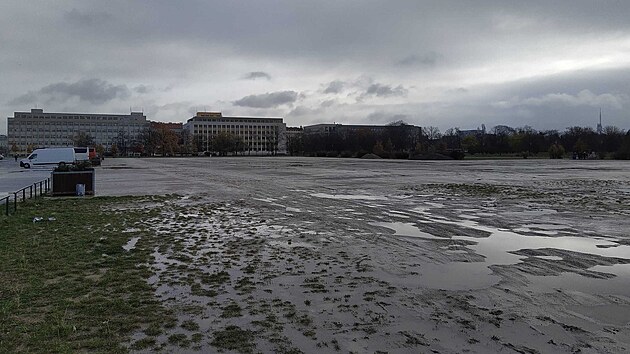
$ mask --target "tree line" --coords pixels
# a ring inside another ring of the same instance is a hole
[[[373,154],[383,158],[411,159],[418,158],[462,158],[466,155],[476,156],[497,155],[528,157],[532,156],[556,158],[569,158],[630,159],[630,132],[609,125],[599,133],[589,127],[570,127],[563,131],[553,130],[538,131],[528,126],[514,128],[506,126],[496,126],[490,130],[462,131],[457,128],[450,128],[442,133],[437,127],[431,126],[420,128],[399,121],[379,129],[361,128],[322,134],[287,134],[287,152],[291,155],[341,157],[361,157],[367,154]],[[119,132],[107,153],[115,156],[120,155],[160,156],[195,155],[200,152],[222,156],[243,154],[249,149],[242,137],[226,132],[220,133],[210,139],[190,134],[187,130],[176,132],[165,127],[146,128],[138,137],[131,137],[124,131]],[[81,132],[75,139],[76,146],[94,146],[93,137]],[[269,154],[277,152],[277,136],[267,138]],[[97,145],[97,150],[104,151],[103,147]]]
[[[423,127],[417,134],[404,123],[396,122],[378,132],[367,128],[355,131],[351,134],[336,132],[325,134],[306,134],[287,137],[287,151],[292,155],[343,157],[359,157],[371,153],[383,158],[462,158],[466,155],[478,156],[489,155],[501,155],[527,157],[534,156],[556,158],[601,158],[630,159],[630,133],[613,126],[606,126],[600,134],[589,127],[570,127],[563,131],[553,130],[538,131],[528,126],[516,128],[505,126],[497,126],[490,130],[462,131],[457,128],[450,128],[443,133],[435,126]]]

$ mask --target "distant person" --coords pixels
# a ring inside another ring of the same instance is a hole
[[[19,155],[15,154],[14,155],[15,162],[19,161],[18,160],[18,156]]]

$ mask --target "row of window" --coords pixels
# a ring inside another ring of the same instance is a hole
[[[123,128],[127,129],[129,128],[142,129],[146,128],[146,125],[140,124],[117,124],[95,123],[78,123],[56,122],[22,122],[20,123],[14,123],[7,125],[10,127],[17,128],[27,126],[45,126],[43,127],[52,126],[64,126],[68,127],[77,126],[85,126],[115,128]]]
[[[68,116],[50,115],[46,116],[38,115],[38,116],[27,114],[20,114],[15,116],[15,118],[46,119],[78,119],[83,120],[87,119],[96,120],[118,120],[131,119],[132,117],[124,116],[98,116],[72,115]],[[137,117],[133,117],[135,120]]]
[[[11,129],[9,135],[11,135],[11,132],[31,132],[35,133],[52,132],[69,132],[73,131],[78,132],[78,131],[91,132],[97,132],[95,133],[104,132],[117,132],[121,131],[130,132],[136,133],[136,134],[141,132],[141,130],[135,129],[113,129],[109,128],[105,129],[105,128],[101,129],[87,128],[77,128],[79,127],[69,128],[64,127],[62,128],[47,128],[41,129],[33,128]]]
[[[278,125],[262,125],[264,126],[258,125],[237,125],[231,124],[233,125],[224,124],[216,125],[212,125],[194,124],[193,127],[195,129],[202,128],[206,129],[211,128],[219,128],[223,129],[228,128],[235,129],[233,128],[237,128],[262,129],[276,129]]]
[[[210,118],[195,118],[195,121],[212,122],[232,122],[247,123],[254,122],[259,124],[262,123],[276,123],[274,124],[282,123],[281,119],[273,120],[275,119],[261,119],[257,118],[247,119],[230,119]]]

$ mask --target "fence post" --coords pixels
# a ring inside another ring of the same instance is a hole
[[[17,192],[14,192],[14,212],[18,211],[17,210]]]
[[[40,196],[44,195],[43,194],[42,186],[43,182],[44,181],[40,181],[39,183],[40,187]]]
[[[5,213],[7,217],[9,214],[9,204],[8,195],[5,199]]]
[[[22,200],[24,203],[25,199],[25,194],[26,196],[25,192],[25,188],[23,188],[22,191],[23,196],[23,200]]]
[[[33,185],[31,185],[29,186],[30,192],[30,197],[32,200],[33,196]]]

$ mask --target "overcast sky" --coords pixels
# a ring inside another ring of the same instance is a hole
[[[545,1],[463,1],[356,1],[352,0],[284,1],[173,1],[169,0],[139,1],[47,1],[1,0],[0,5],[0,133],[6,133],[6,117],[36,106],[50,112],[125,113],[142,109],[150,120],[183,122],[197,111],[222,111],[224,115],[282,116],[289,127],[326,122],[380,124],[398,120],[422,126],[473,128],[503,124],[515,127],[529,125],[539,130],[596,125],[601,107],[605,124],[630,129],[630,1],[583,0]]]

